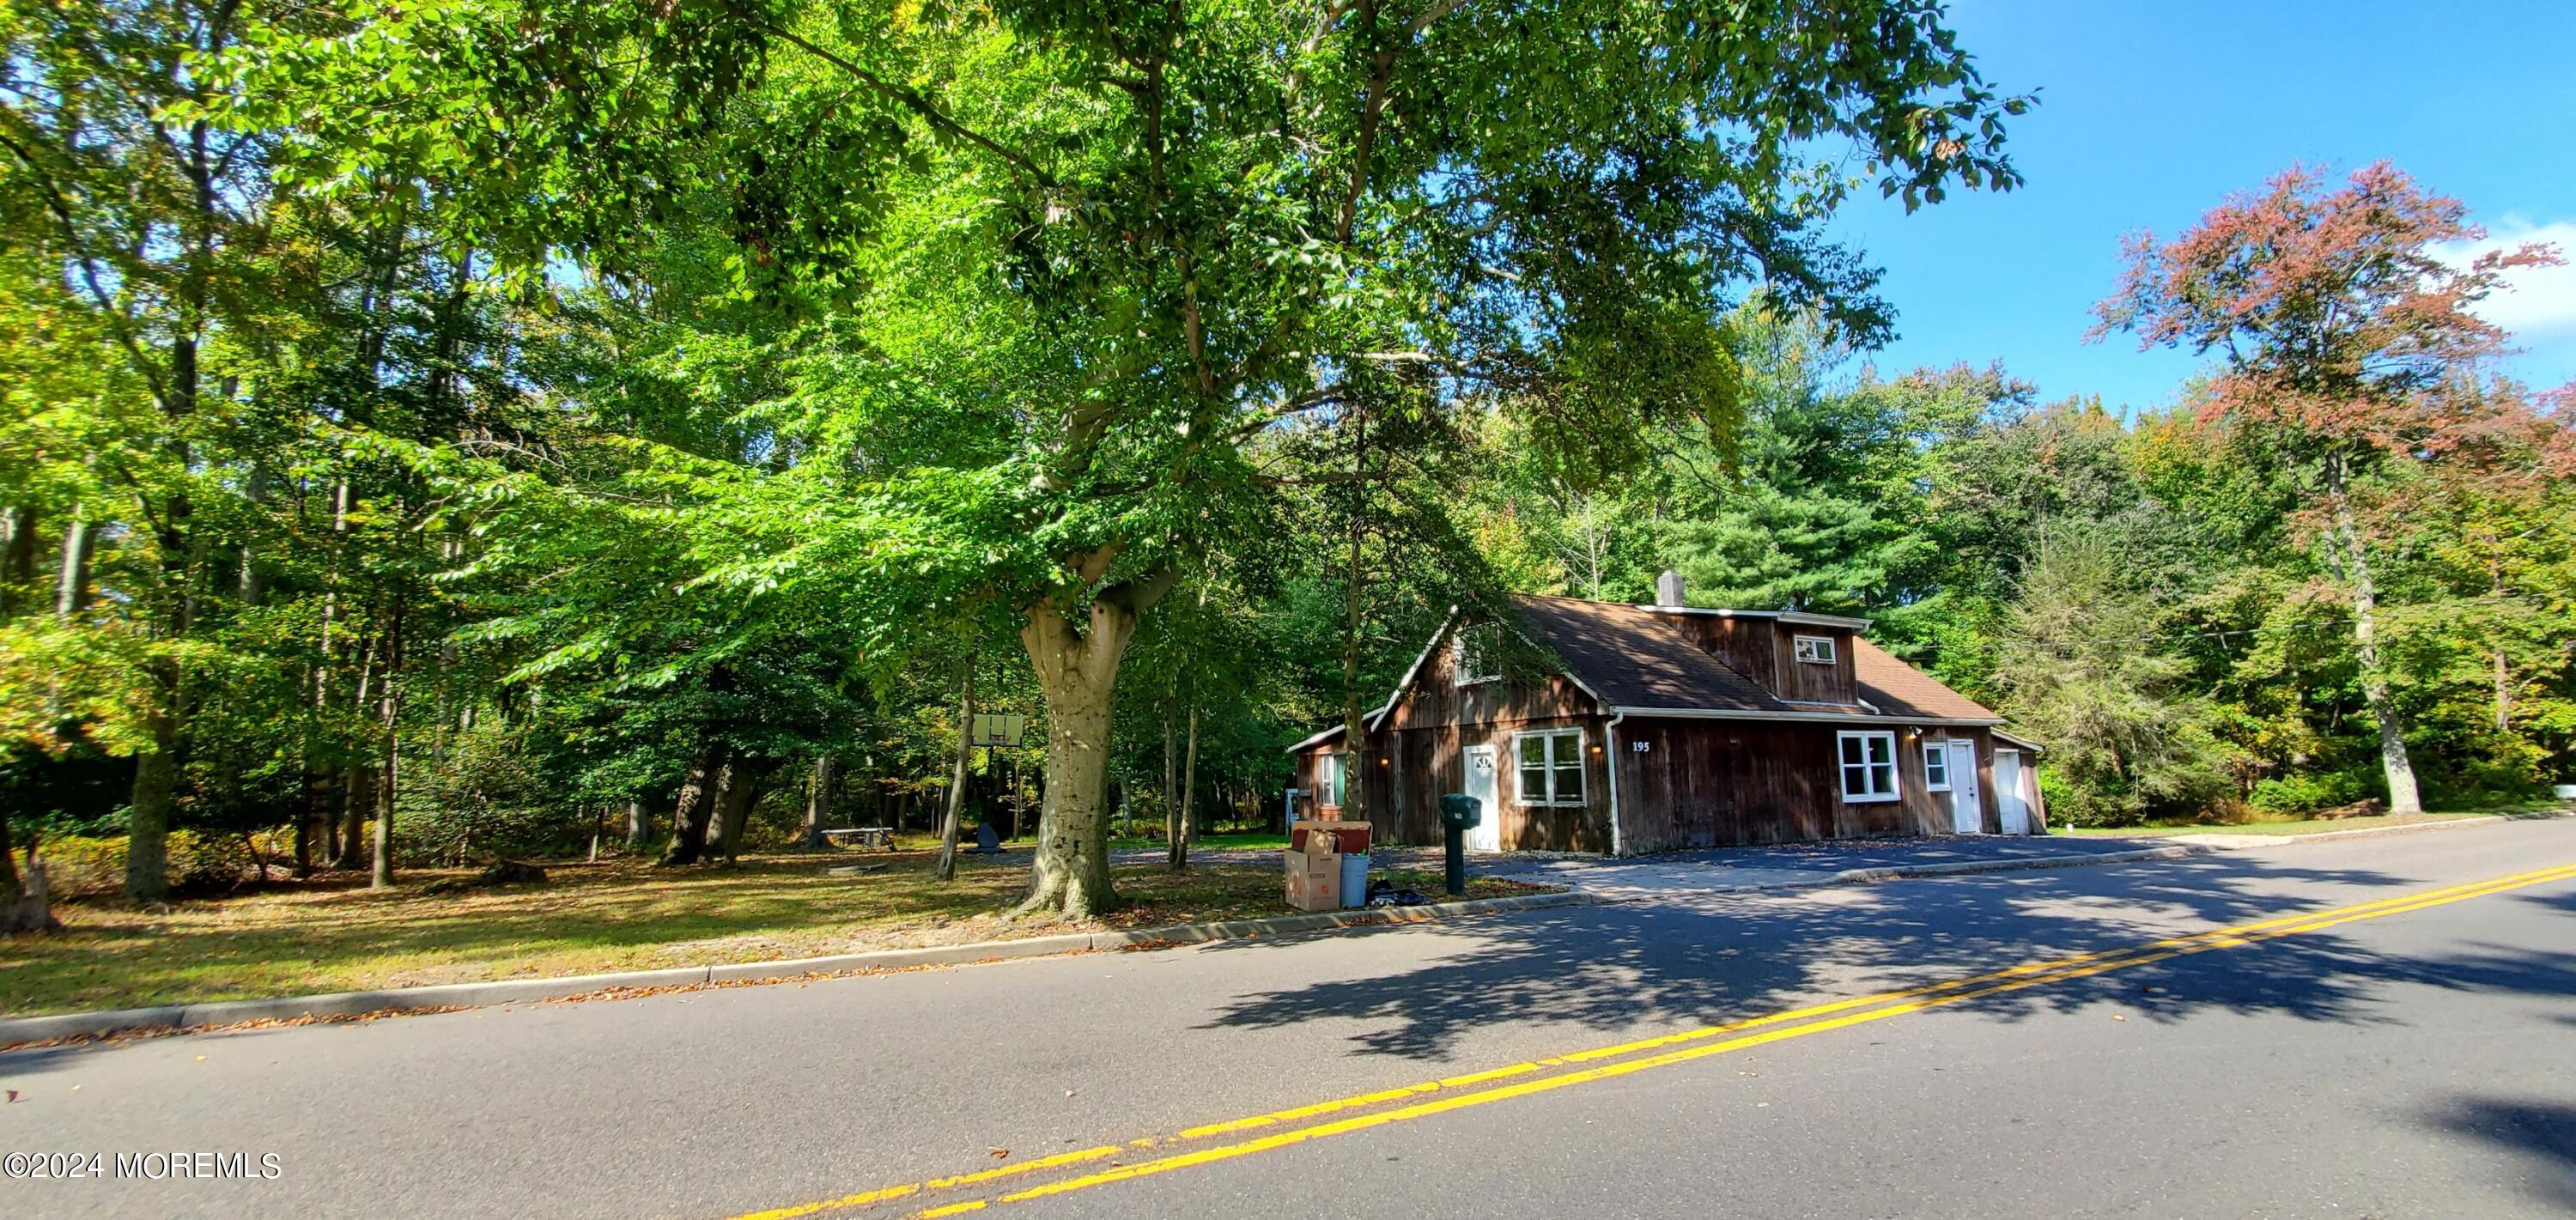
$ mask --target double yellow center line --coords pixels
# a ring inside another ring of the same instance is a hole
[[[1187,1129],[1170,1136],[1103,1145],[977,1172],[908,1183],[740,1217],[744,1220],[777,1220],[901,1200],[1252,1131],[1286,1127],[1262,1136],[1144,1159],[991,1197],[973,1198],[919,1212],[920,1217],[950,1216],[1248,1156],[1274,1149],[1611,1078],[2008,992],[2099,975],[2217,949],[2232,948],[2572,878],[2574,863],[2335,908],[2305,912],[2109,950],[2024,963],[1995,971],[1598,1048]]]

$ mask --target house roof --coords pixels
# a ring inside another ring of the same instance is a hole
[[[1346,733],[1346,725],[1338,722],[1287,747],[1285,752],[1294,753],[1341,738]],[[1394,706],[1391,702],[1363,714],[1363,724],[1367,730],[1374,731],[1380,719]]]
[[[1785,701],[1695,642],[1676,622],[1680,613],[1716,613],[1858,628],[1865,621],[1785,612],[1703,611],[1536,595],[1511,596],[1525,636],[1563,661],[1566,676],[1609,711],[1652,716],[1732,718],[1875,724],[1931,723],[2000,725],[2002,717],[1856,635],[1850,639],[1860,701],[1854,705]],[[1454,610],[1386,703],[1368,713],[1363,722],[1373,731],[1409,690],[1430,653],[1457,620]],[[1288,748],[1294,753],[1340,738],[1344,729],[1337,723]]]
[[[1695,643],[1666,618],[1652,611],[1627,604],[1522,594],[1511,598],[1532,640],[1553,650],[1567,665],[1571,677],[1612,707],[1659,707],[1752,712],[1789,712],[1791,707]]]
[[[1853,722],[1925,722],[2000,724],[2002,717],[1856,635],[1852,639],[1859,703],[1835,704],[1785,701],[1698,644],[1676,624],[1675,609],[1524,594],[1511,598],[1532,640],[1556,651],[1573,679],[1611,709],[1636,714]],[[1698,611],[1835,625],[1863,626],[1863,621],[1783,612]]]
[[[2002,719],[1995,713],[1867,641],[1856,636],[1852,641],[1856,675],[1862,698],[1889,717],[1927,719]]]

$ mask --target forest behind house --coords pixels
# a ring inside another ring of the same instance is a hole
[[[1378,705],[1452,609],[1524,592],[1643,602],[1669,567],[1701,605],[1863,615],[1875,642],[1997,710],[2035,743],[2050,820],[2077,828],[2289,817],[2379,801],[2457,811],[2522,803],[2576,777],[2576,458],[2554,391],[2508,380],[2478,302],[2545,249],[2463,261],[2470,211],[2388,166],[2288,170],[2164,239],[2141,238],[2098,310],[2099,342],[2180,346],[2205,368],[2159,404],[2049,398],[1973,352],[1952,368],[1887,369],[1870,357],[1902,316],[1806,219],[1854,189],[1905,195],[2015,183],[1997,125],[2023,112],[1938,39],[1898,40],[1878,81],[1816,72],[1809,95],[1736,97],[1794,134],[1879,150],[1870,178],[1833,186],[1719,140],[1643,88],[1521,123],[1532,152],[1456,114],[1486,72],[1425,39],[1409,61],[1323,38],[1274,65],[1239,49],[1278,41],[1202,14],[1176,42],[998,9],[873,30],[832,9],[577,5],[429,7],[91,4],[9,7],[0,233],[0,892],[23,923],[35,863],[58,902],[223,894],[259,877],[629,853],[688,868],[858,825],[1040,842],[1030,904],[1080,913],[1110,902],[1098,842],[1280,826],[1291,742]],[[960,742],[972,715],[1025,715],[1017,749]],[[1672,253],[1714,225],[1764,257]],[[1238,93],[1313,125],[1283,138]],[[1794,165],[1849,164],[1775,132]]]

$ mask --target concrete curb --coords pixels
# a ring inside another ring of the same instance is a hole
[[[662,988],[963,964],[1136,947],[1199,943],[1333,929],[1440,921],[1483,914],[1592,903],[1596,897],[1579,889],[1413,907],[1386,907],[860,953],[811,958],[546,978],[508,980],[0,1019],[0,1049],[32,1042],[117,1033],[147,1033],[247,1022],[477,1007],[575,997],[611,990]]]

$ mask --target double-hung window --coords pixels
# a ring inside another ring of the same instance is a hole
[[[1846,731],[1838,734],[1840,786],[1843,799],[1852,803],[1893,801],[1899,798],[1896,740],[1892,732],[1868,731]]]
[[[1951,787],[1947,767],[1948,748],[1946,742],[1938,740],[1926,740],[1923,745],[1923,759],[1925,775],[1925,787],[1927,791],[1948,791]]]
[[[1337,753],[1324,753],[1316,755],[1316,798],[1319,805],[1340,807],[1346,804],[1346,768],[1344,764],[1345,755]]]
[[[1578,729],[1523,733],[1517,738],[1519,803],[1526,805],[1581,805],[1585,803],[1583,745],[1583,733]]]

